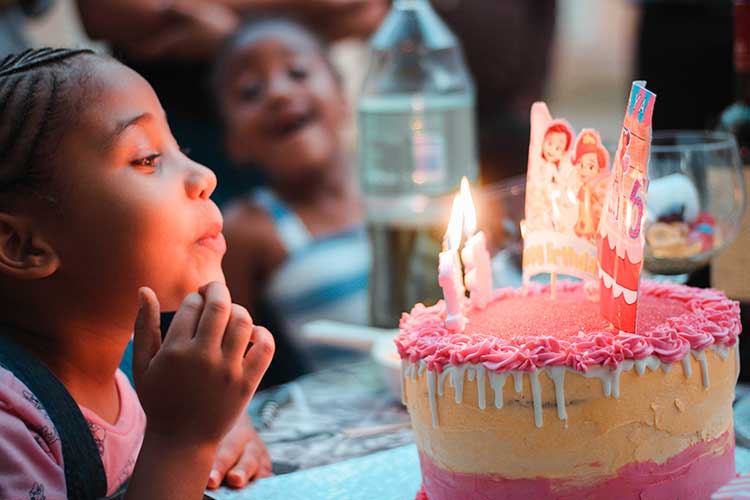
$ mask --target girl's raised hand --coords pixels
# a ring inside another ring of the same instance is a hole
[[[254,326],[249,313],[242,307],[231,303],[229,292],[224,284],[214,282],[187,296],[177,312],[162,343],[159,326],[159,304],[154,292],[148,288],[139,289],[141,305],[135,325],[133,364],[133,373],[137,392],[147,417],[147,435],[158,435],[168,441],[197,446],[207,445],[215,447],[241,414],[257,387],[271,360],[274,350],[274,339],[265,328]]]

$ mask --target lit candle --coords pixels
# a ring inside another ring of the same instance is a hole
[[[452,208],[450,219],[443,243],[443,250],[439,255],[438,280],[443,292],[446,309],[446,325],[449,330],[456,332],[463,331],[466,324],[466,319],[463,315],[462,309],[465,296],[465,289],[463,283],[463,279],[458,253],[458,247],[460,243],[463,219],[460,196],[456,196]]]
[[[490,300],[492,287],[492,280],[490,258],[486,243],[486,238],[482,230],[475,233],[477,224],[476,211],[470,190],[468,180],[464,177],[461,184],[461,193],[464,222],[464,233],[468,237],[461,254],[465,269],[465,279],[466,287],[469,291],[472,305],[480,309],[484,309]]]

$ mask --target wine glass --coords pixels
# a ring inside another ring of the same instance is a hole
[[[526,175],[521,175],[476,189],[473,195],[477,210],[478,228],[484,231],[487,238],[488,250],[492,258],[491,263],[494,288],[509,287],[520,287],[522,283],[521,267],[523,243],[520,227],[520,223],[523,218],[525,201],[525,187]]]
[[[645,230],[646,238],[644,267],[647,272],[657,275],[685,275],[705,266],[711,258],[726,248],[737,236],[745,209],[746,199],[739,152],[735,139],[730,133],[715,131],[682,131],[671,130],[653,132],[648,171],[649,181]]]

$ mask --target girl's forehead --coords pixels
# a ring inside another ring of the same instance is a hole
[[[100,140],[113,134],[123,121],[145,113],[156,115],[164,114],[155,93],[146,80],[133,70],[113,60],[107,60],[93,66],[82,90],[81,121],[83,132],[92,134]]]

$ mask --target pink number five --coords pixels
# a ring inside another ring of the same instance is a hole
[[[644,207],[643,199],[641,198],[640,193],[641,184],[640,180],[635,180],[630,196],[630,202],[638,212],[634,222],[629,229],[629,235],[631,239],[635,239],[639,236],[641,229],[641,223],[643,215]]]

